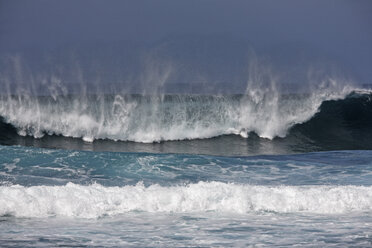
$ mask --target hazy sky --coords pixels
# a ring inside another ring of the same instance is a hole
[[[309,1],[289,0],[260,0],[254,1],[222,0],[134,0],[130,1],[122,0],[63,0],[0,0],[0,50],[7,51],[21,49],[25,47],[54,47],[66,44],[81,44],[99,42],[112,42],[124,40],[151,43],[170,35],[177,34],[212,34],[216,33],[237,36],[247,39],[255,46],[265,48],[285,43],[305,43],[328,52],[353,67],[358,74],[365,80],[372,81],[372,0],[313,0]]]

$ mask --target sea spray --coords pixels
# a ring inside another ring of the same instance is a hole
[[[307,121],[318,111],[320,106],[324,101],[344,98],[347,94],[351,93],[353,89],[349,87],[343,87],[337,91],[333,89],[326,90],[322,89],[308,94],[296,95],[276,95],[272,98],[272,92],[266,93],[259,90],[251,90],[249,95],[218,96],[188,95],[143,96],[139,95],[95,95],[83,97],[75,96],[41,97],[26,95],[0,97],[0,115],[7,122],[16,127],[20,135],[30,135],[37,138],[47,134],[63,135],[67,137],[82,138],[87,141],[92,141],[96,139],[105,139],[140,142],[156,142],[168,140],[201,139],[227,134],[237,134],[247,138],[249,132],[254,132],[261,137],[271,139],[277,136],[284,137],[293,125]]]
[[[186,91],[179,94],[167,94],[164,87],[179,70],[178,64],[160,51],[155,49],[141,59],[141,76],[132,83],[142,85],[143,91],[139,94],[132,94],[128,91],[113,91],[109,93],[93,82],[87,82],[81,67],[72,54],[73,67],[70,72],[80,90],[76,93],[68,88],[62,77],[57,73],[34,74],[19,56],[11,57],[12,66],[0,75],[0,84],[5,86],[6,90],[0,94],[0,115],[4,121],[15,127],[19,135],[39,138],[45,135],[59,135],[67,137],[80,138],[89,143],[97,139],[104,139],[147,143],[176,140],[204,139],[223,135],[234,134],[247,138],[252,131],[262,138],[272,139],[276,137],[284,137],[294,125],[305,122],[317,113],[322,103],[329,100],[342,99],[357,89],[351,81],[337,75],[320,73],[313,69],[309,70],[308,77],[305,82],[297,82],[304,92],[288,92],[283,85],[283,73],[278,73],[274,66],[261,58],[252,51],[249,55],[247,73],[246,90],[240,94],[191,94]]]

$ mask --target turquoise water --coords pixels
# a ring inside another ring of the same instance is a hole
[[[93,152],[5,146],[0,146],[0,240],[3,247],[54,246],[99,247],[104,246],[182,247],[277,246],[290,246],[296,244],[302,246],[348,246],[369,247],[372,241],[372,151],[340,151],[285,155],[229,157],[198,155],[133,153]]]

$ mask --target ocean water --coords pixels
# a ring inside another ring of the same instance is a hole
[[[304,247],[372,247],[372,96],[370,91],[343,89],[339,91],[281,95],[272,93],[223,96],[169,95],[161,96],[113,95],[77,97],[73,96],[57,96],[6,95],[0,98],[0,245],[6,247],[275,247],[299,246]]]
[[[287,246],[296,244],[303,246],[325,246],[354,245],[360,247],[371,245],[372,217],[372,151],[341,151],[286,155],[239,157],[223,157],[196,155],[95,152],[0,146],[1,175],[0,198],[0,239],[2,246],[136,246],[160,247],[195,246],[201,247],[217,246]]]

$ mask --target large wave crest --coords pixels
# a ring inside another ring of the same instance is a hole
[[[156,142],[168,140],[200,139],[229,134],[236,134],[247,138],[250,132],[254,132],[261,137],[271,139],[277,136],[284,137],[293,125],[307,121],[318,111],[321,104],[325,101],[343,98],[355,89],[345,86],[340,88],[321,88],[305,94],[281,94],[273,88],[249,89],[245,94],[224,96],[218,95],[127,95],[53,96],[40,97],[28,95],[9,95],[0,97],[0,116],[15,127],[20,135],[29,135],[39,138],[46,134],[62,135],[68,137],[82,138],[86,141],[92,141],[96,139],[105,139],[140,142]]]

